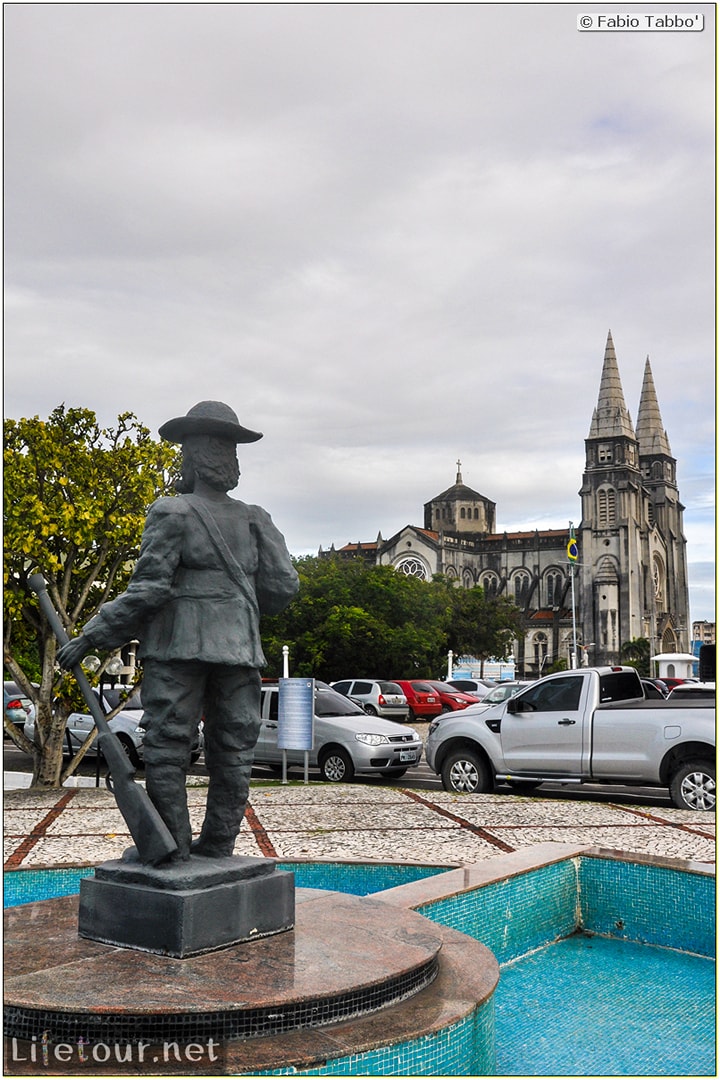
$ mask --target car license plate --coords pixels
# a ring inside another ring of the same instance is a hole
[[[399,757],[400,762],[415,763],[416,759],[416,753],[413,751],[401,751]]]
[[[428,695],[426,699],[427,703],[433,703],[437,700],[434,696]]]

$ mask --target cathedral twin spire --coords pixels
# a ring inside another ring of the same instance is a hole
[[[646,359],[637,423],[637,432],[633,426],[624,398],[612,336],[608,331],[598,402],[594,410],[588,438],[593,439],[608,439],[620,436],[637,440],[640,456],[663,454],[672,456],[667,435],[663,426],[649,359]]]
[[[649,359],[649,356],[646,361],[636,429],[640,456],[672,455],[667,434],[663,426]]]

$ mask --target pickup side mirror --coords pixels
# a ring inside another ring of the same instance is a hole
[[[507,712],[514,714],[536,711],[536,707],[533,703],[526,700],[522,696],[510,698],[507,702]]]

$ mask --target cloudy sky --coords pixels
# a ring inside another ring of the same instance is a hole
[[[584,445],[598,393],[606,336],[612,329],[627,405],[636,419],[645,357],[650,357],[664,424],[677,462],[690,562],[691,617],[714,619],[715,5],[437,4],[11,4],[5,5],[5,416],[46,416],[59,402],[92,408],[105,425],[129,409],[152,429],[206,397],[225,400],[265,439],[242,449],[239,497],[269,508],[295,555],[392,534],[406,524],[423,524],[423,504],[451,484],[460,458],[464,482],[496,502],[498,529],[563,527],[579,518]],[[578,32],[578,14],[676,12],[704,14],[704,30],[693,32]]]

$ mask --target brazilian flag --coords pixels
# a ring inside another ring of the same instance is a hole
[[[567,546],[567,556],[569,560],[573,562],[577,561],[579,553],[577,542],[574,536],[569,539]]]

